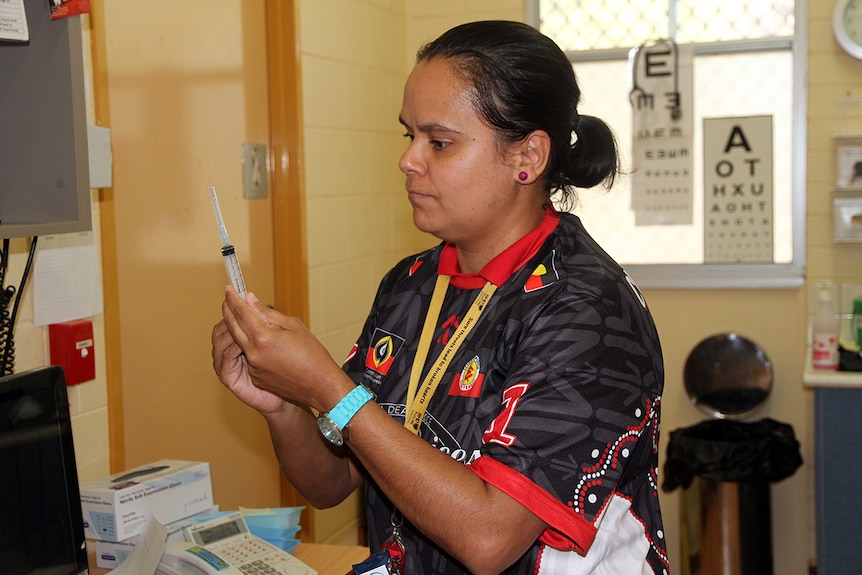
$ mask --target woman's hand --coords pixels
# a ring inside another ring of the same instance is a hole
[[[222,380],[242,401],[263,412],[283,408],[280,402],[285,401],[326,411],[354,386],[325,348],[297,318],[285,315],[264,305],[250,291],[244,301],[232,288],[227,288],[225,301],[222,306],[223,320],[213,330],[213,354],[216,371]]]
[[[214,326],[212,333],[212,349],[213,367],[221,382],[237,396],[241,401],[265,415],[272,414],[278,411],[283,407],[284,401],[274,393],[259,388],[255,386],[249,374],[247,362],[241,348],[235,342],[223,319]]]
[[[220,379],[240,400],[260,412],[267,421],[275,450],[285,476],[303,497],[312,505],[326,507],[338,504],[358,486],[362,478],[353,461],[344,451],[336,450],[320,435],[311,406],[324,411],[336,404],[354,385],[321,344],[297,318],[287,316],[265,306],[250,292],[244,300],[229,286],[222,307],[223,319],[213,329],[212,339],[214,368]]]

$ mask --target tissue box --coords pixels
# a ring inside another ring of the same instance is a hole
[[[94,541],[95,554],[98,566],[107,569],[116,569],[134,549],[142,537],[138,535],[121,542],[114,542],[99,540]],[[218,512],[218,505],[203,512],[170,524],[166,525],[167,533],[166,541],[184,541],[183,528],[197,522],[202,518]]]
[[[214,504],[209,463],[172,460],[162,460],[84,485],[80,488],[86,538],[106,541],[119,542],[142,533],[150,516],[155,517],[161,524],[166,525],[211,509]]]

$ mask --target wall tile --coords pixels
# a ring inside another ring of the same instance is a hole
[[[366,172],[366,153],[367,145],[364,134],[342,128],[322,128],[310,127],[305,130],[305,147],[306,193],[309,198],[329,198],[336,197],[349,193],[355,193],[354,189],[363,185],[363,176]]]
[[[406,146],[407,140],[403,136],[403,129],[393,116],[388,124],[394,127],[393,131],[364,132],[362,136],[362,147],[360,152],[365,161],[364,172],[356,174],[364,179],[366,188],[369,193],[375,195],[384,194],[388,197],[407,204],[406,192],[404,188],[405,178],[398,166],[399,159]]]
[[[339,364],[346,360],[355,343],[357,338],[361,332],[364,323],[358,321],[346,323],[341,327],[327,331],[322,331],[316,332],[320,340]],[[351,286],[347,286],[348,291]]]
[[[348,252],[351,258],[366,259],[384,251],[391,251],[393,242],[392,216],[389,203],[385,195],[372,195],[365,197],[357,197],[344,199],[351,219],[348,225],[348,234],[350,241]]]
[[[833,186],[836,180],[836,159],[832,148],[813,151],[809,151],[808,158],[808,171],[809,193],[829,187]]]
[[[325,306],[320,296],[323,292],[322,285],[322,267],[318,266],[308,268],[309,311],[308,329],[323,341],[324,331],[323,321]],[[328,346],[325,341],[323,343],[331,353],[334,348]]]
[[[350,245],[351,239],[347,233],[351,216],[342,197],[310,198],[306,203],[307,221],[307,243],[308,261],[312,267],[324,266],[344,262],[347,258],[346,248]],[[311,294],[313,298],[317,294]]]
[[[109,461],[107,454],[109,453],[107,408],[102,408],[75,416],[72,420],[73,435],[79,479],[82,482],[93,480],[110,474]]]
[[[467,0],[467,10],[471,13],[476,13],[485,12],[495,14],[495,18],[505,18],[504,14],[511,13],[515,13],[519,14],[520,18],[523,18],[524,8],[524,4],[523,0]]]
[[[325,304],[323,312],[322,327],[325,332],[340,328],[350,323],[360,323],[364,322],[372,301],[374,293],[364,288],[369,285],[369,266],[367,260],[358,260],[329,265],[321,268],[321,275],[320,291],[318,295]]]
[[[300,31],[300,43],[303,53],[336,60],[347,61],[354,59],[361,61],[363,57],[362,26],[357,26],[361,16],[362,4],[351,0],[317,0],[313,2],[301,2],[299,23]]]
[[[406,9],[404,0],[366,0],[368,4],[388,10],[403,17]]]
[[[317,542],[328,544],[341,544],[352,545],[356,544],[356,534],[358,530],[358,517],[360,517],[361,497],[357,492],[347,499],[337,510],[318,510],[315,515],[315,534]],[[345,514],[352,516],[352,520],[345,523]]]
[[[408,9],[411,19],[421,18],[430,16],[453,15],[451,14],[462,15],[467,11],[467,0],[439,0],[431,2],[422,0],[408,0]]]
[[[370,8],[367,12],[364,38],[365,46],[366,63],[371,68],[384,70],[397,74],[404,74],[404,52],[406,40],[406,31],[404,14],[388,10]]]
[[[304,120],[306,126],[331,127],[343,126],[345,121],[343,106],[343,95],[346,88],[340,80],[345,74],[347,66],[343,63],[305,54],[302,58],[302,68],[303,72],[302,89]]]

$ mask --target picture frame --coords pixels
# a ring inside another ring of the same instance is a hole
[[[854,139],[845,141],[838,141],[836,150],[837,164],[837,168],[836,187],[844,189],[849,188],[857,188],[862,189],[862,139]]]

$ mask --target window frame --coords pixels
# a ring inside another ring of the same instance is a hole
[[[752,264],[625,264],[626,269],[643,289],[800,289],[805,282],[806,249],[807,117],[807,33],[808,21],[807,0],[795,0],[794,12],[795,24],[794,36],[751,40],[699,43],[694,45],[694,56],[773,50],[791,51],[793,59],[793,125],[791,191],[792,261],[788,263]],[[566,52],[574,67],[579,62],[595,61],[628,60],[630,48],[616,48],[599,50]],[[538,29],[540,24],[539,0],[526,0],[527,23]]]

